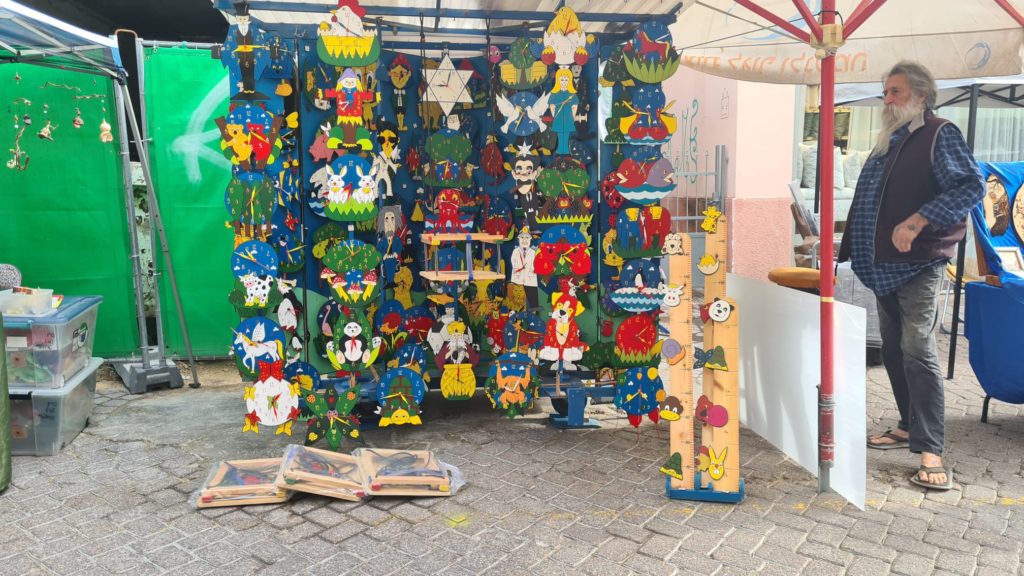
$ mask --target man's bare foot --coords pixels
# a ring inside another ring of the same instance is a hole
[[[868,438],[868,446],[877,449],[904,448],[908,447],[909,432],[898,429],[890,429],[881,434],[870,436]]]
[[[923,470],[919,472],[918,477],[921,481],[930,484],[941,486],[947,484],[947,476],[945,472],[934,472],[928,473]],[[921,452],[921,463],[922,467],[929,467],[938,468],[943,466],[942,457],[931,453]]]

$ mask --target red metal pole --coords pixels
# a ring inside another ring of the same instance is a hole
[[[787,32],[799,40],[805,43],[810,43],[810,35],[805,31],[798,28],[793,24],[759,5],[752,0],[735,0],[735,2]]]
[[[820,187],[822,200],[820,210],[821,252],[820,279],[821,381],[819,392],[819,492],[829,489],[829,473],[834,461],[834,370],[833,313],[834,279],[833,261],[834,201],[833,175],[835,60],[834,54],[830,54],[821,61],[820,115],[819,126]],[[821,18],[824,27],[835,23],[835,0],[823,0]]]

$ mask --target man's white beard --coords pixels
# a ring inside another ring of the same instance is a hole
[[[887,154],[889,148],[890,138],[893,133],[911,121],[917,116],[923,112],[923,108],[922,104],[911,100],[901,107],[894,104],[884,105],[882,112],[882,127],[879,134],[876,146],[872,152],[872,156],[883,156]]]

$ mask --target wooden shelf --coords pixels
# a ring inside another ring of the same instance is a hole
[[[436,246],[443,242],[460,242],[473,241],[487,243],[499,243],[504,241],[505,237],[496,234],[476,233],[424,233],[419,236],[422,243]]]
[[[470,271],[421,271],[420,274],[424,279],[437,282],[458,281],[468,281],[470,278]],[[472,272],[474,282],[475,280],[505,280],[505,275],[501,273],[488,270],[476,270]]]

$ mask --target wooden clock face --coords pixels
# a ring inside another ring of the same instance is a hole
[[[445,55],[437,69],[423,71],[427,85],[427,89],[424,99],[430,101],[437,102],[446,116],[450,114],[456,103],[473,103],[472,95],[467,86],[473,74],[473,70],[460,70],[455,67],[449,56]]]

